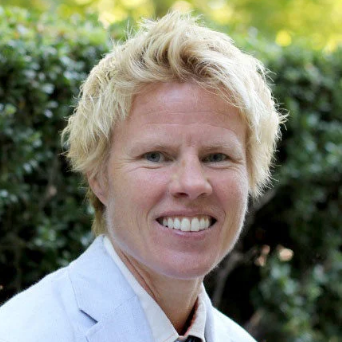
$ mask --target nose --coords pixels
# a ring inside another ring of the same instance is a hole
[[[197,199],[198,197],[209,196],[212,192],[212,187],[209,181],[204,172],[202,163],[197,157],[193,157],[186,160],[179,161],[179,162],[175,167],[175,171],[172,175],[169,188],[171,194],[176,197],[182,197],[187,198],[191,200]]]

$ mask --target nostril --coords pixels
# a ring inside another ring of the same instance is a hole
[[[193,177],[184,175],[182,176],[175,177],[170,184],[170,192],[173,196],[178,197],[186,197],[192,199],[196,199],[196,198],[210,195],[212,192],[212,187],[210,183],[206,178],[202,177]]]

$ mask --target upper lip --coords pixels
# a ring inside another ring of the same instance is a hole
[[[160,214],[161,215],[156,216],[156,219],[158,219],[166,217],[187,217],[189,218],[201,216],[208,216],[216,220],[217,220],[217,217],[211,213],[210,213],[206,211],[195,210],[197,211],[191,210],[174,210],[170,211],[167,211]]]

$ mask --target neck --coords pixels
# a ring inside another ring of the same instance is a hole
[[[140,283],[158,304],[167,316],[178,333],[178,334],[183,335],[186,331],[191,320],[195,307],[199,292],[201,287],[202,279],[190,280],[171,279],[165,277],[161,277],[158,279],[145,277]]]
[[[185,333],[191,319],[201,287],[203,279],[202,277],[193,279],[181,279],[168,277],[164,275],[158,274],[145,267],[142,268],[134,259],[124,254],[119,248],[115,248],[116,252],[139,283],[158,304],[167,316],[178,333],[181,335]]]

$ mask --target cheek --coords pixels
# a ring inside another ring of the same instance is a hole
[[[248,200],[248,189],[247,172],[245,177],[240,174],[232,173],[229,177],[225,177],[225,182],[222,178],[218,196],[224,212],[224,228],[221,232],[222,250],[220,251],[224,254],[233,247],[240,233],[245,217]]]
[[[217,191],[218,196],[223,204],[228,208],[233,208],[244,207],[247,202],[248,196],[248,180],[246,172],[235,172],[228,175],[224,175],[221,177],[216,179],[215,183]]]
[[[136,211],[141,211],[149,205],[158,200],[165,195],[167,188],[167,172],[159,170],[143,169],[136,169],[132,170],[123,170],[118,174],[112,174],[111,191],[113,196],[116,200],[115,201],[119,206],[130,207]]]
[[[219,239],[221,243],[219,251],[220,256],[220,260],[233,248],[240,234],[244,222],[248,200],[248,185],[247,178],[241,177],[234,178],[234,177],[230,179],[230,182],[226,181],[225,185],[221,186],[220,197],[220,201],[225,215],[223,225],[223,229],[221,230]]]

